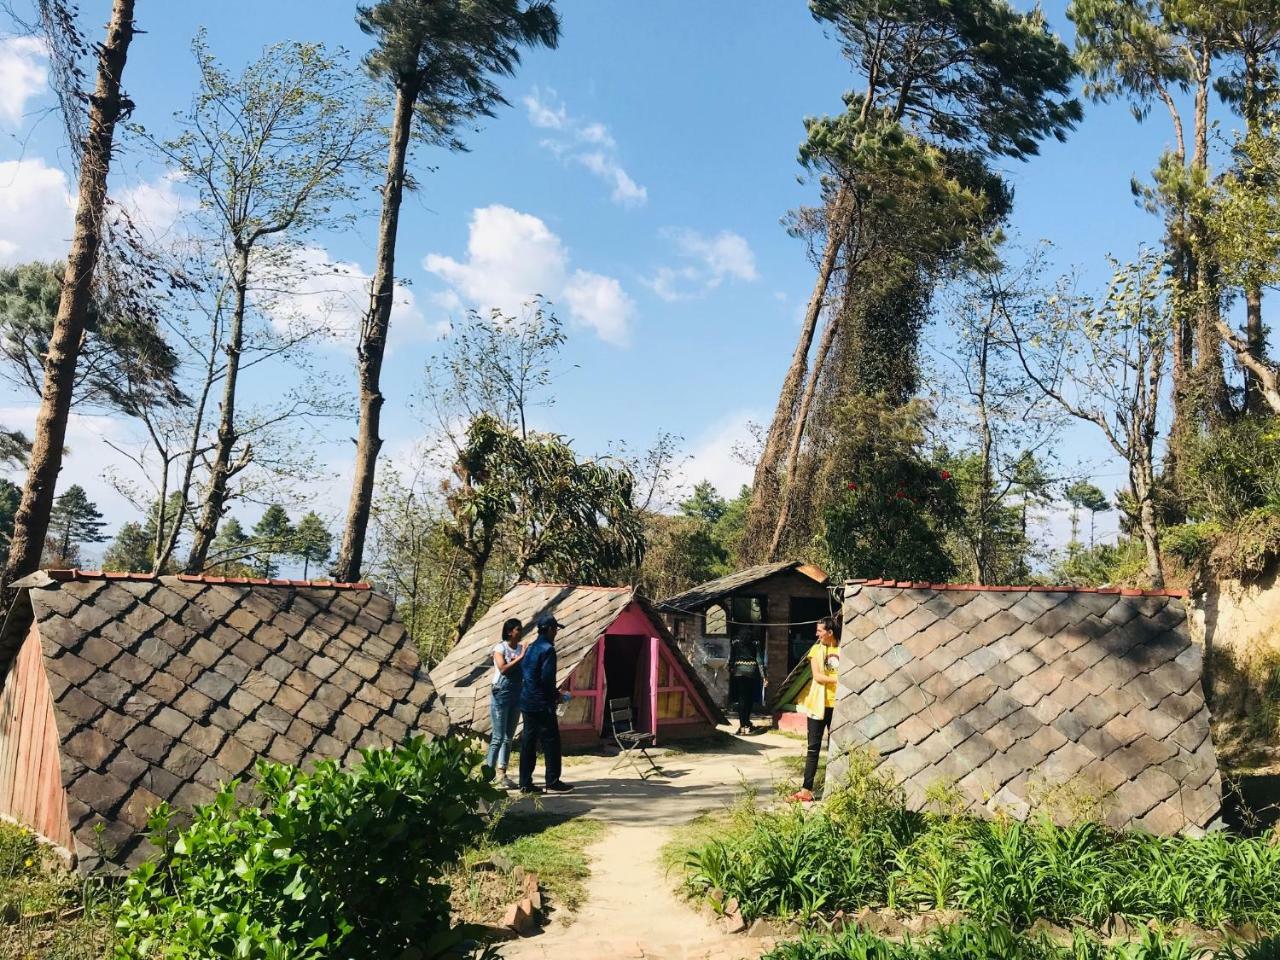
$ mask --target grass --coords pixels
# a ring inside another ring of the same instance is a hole
[[[518,897],[519,891],[513,878],[504,871],[474,870],[475,864],[500,854],[517,866],[538,874],[541,886],[556,909],[570,916],[581,906],[591,869],[585,849],[600,839],[606,829],[602,821],[586,818],[567,819],[547,814],[507,814],[499,817],[485,841],[465,854],[461,865],[446,878],[455,891],[450,901],[462,920],[473,923],[497,923],[507,906]]]
[[[111,903],[94,887],[62,869],[61,861],[30,834],[6,822],[0,822],[0,960],[98,960],[108,955],[112,941]]]
[[[1116,832],[1083,818],[1063,827],[1043,818],[1024,823],[1008,818],[983,820],[961,814],[941,792],[928,813],[907,811],[899,787],[876,772],[874,758],[854,758],[850,780],[813,811],[762,809],[749,797],[723,823],[683,837],[687,892],[699,897],[714,887],[739,900],[744,917],[816,919],[868,907],[907,911],[955,909],[981,922],[1025,929],[1041,919],[1064,925],[1100,927],[1116,913],[1137,921],[1184,922],[1210,929],[1229,922],[1280,930],[1280,844],[1271,838],[1240,838],[1217,832],[1201,838],[1155,836],[1137,832]]]
[[[1079,930],[1070,945],[1057,944],[1046,936],[1017,933],[1006,927],[961,923],[940,929],[922,938],[896,943],[851,927],[837,934],[813,933],[777,946],[761,960],[1269,960],[1277,955],[1277,943],[1226,944],[1217,949],[1195,945],[1189,939],[1147,930],[1137,942],[1108,944]]]

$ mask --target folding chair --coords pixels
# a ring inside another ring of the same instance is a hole
[[[654,739],[654,733],[635,730],[633,722],[632,703],[629,698],[609,699],[608,706],[613,737],[620,751],[617,759],[610,772],[627,763],[634,767],[643,781],[650,773],[661,775],[661,771],[645,749]],[[636,755],[638,752],[650,766],[647,770],[642,767]]]

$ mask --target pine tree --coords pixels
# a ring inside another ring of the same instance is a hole
[[[10,541],[12,536],[16,511],[21,499],[21,489],[7,479],[0,477],[0,566],[7,561]]]
[[[293,554],[304,562],[303,578],[308,576],[310,563],[324,564],[332,554],[332,537],[319,516],[314,512],[308,512],[299,522],[294,533]]]
[[[247,562],[254,552],[254,541],[244,530],[238,519],[229,516],[221,525],[212,543],[209,557],[211,569],[221,576],[250,576],[254,572]]]
[[[72,556],[72,547],[79,544],[104,542],[109,538],[102,532],[105,525],[101,513],[80,485],[74,485],[55,500],[50,519],[50,542],[55,548],[59,564]]]
[[[146,572],[152,570],[154,557],[153,548],[153,538],[142,525],[136,522],[127,522],[120,528],[114,540],[108,548],[103,558],[102,567],[104,571],[127,572]]]
[[[520,61],[521,47],[557,46],[560,22],[551,0],[382,0],[357,6],[357,23],[362,31],[374,38],[375,46],[364,59],[368,73],[395,93],[389,132],[390,139],[370,305],[362,322],[357,358],[360,393],[356,460],[346,522],[336,567],[337,579],[351,581],[359,579],[372,500],[377,456],[382,443],[379,428],[383,397],[380,380],[395,288],[395,251],[403,192],[410,179],[406,166],[413,137],[455,150],[465,149],[456,129],[490,115],[505,101],[494,77],[512,75]]]
[[[276,555],[290,552],[294,537],[294,528],[284,508],[279,504],[272,504],[267,509],[253,530],[258,563],[256,572],[263,577],[274,577],[278,575],[279,570],[275,560]]]

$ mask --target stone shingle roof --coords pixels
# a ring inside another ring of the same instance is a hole
[[[446,704],[451,722],[483,734],[489,731],[489,692],[493,671],[491,651],[499,641],[503,621],[515,617],[531,630],[536,619],[543,613],[553,614],[561,625],[555,641],[557,656],[557,682],[562,685],[611,624],[634,602],[648,616],[708,708],[716,710],[712,697],[670,635],[651,603],[629,587],[576,586],[542,583],[520,583],[498,600],[431,672],[432,681]]]
[[[321,757],[350,761],[358,748],[396,743],[410,733],[442,735],[448,724],[425,670],[390,601],[361,584],[55,572],[30,576],[14,584],[36,621],[52,693],[72,832],[81,857],[95,850],[94,824],[103,823],[103,840],[117,862],[135,864],[147,851],[140,835],[148,809],[163,800],[180,807],[208,800],[219,782],[249,776],[258,757],[294,764]]]
[[[1106,793],[1107,820],[1114,826],[1141,826],[1159,834],[1204,827],[1220,812],[1221,784],[1201,681],[1202,649],[1188,638],[1183,601],[1174,591],[1073,590],[1069,588],[994,588],[851,581],[846,587],[839,696],[833,721],[831,778],[838,779],[847,767],[840,755],[849,748],[871,745],[917,804],[933,782],[954,783],[971,808],[1002,809],[1024,816],[1038,789],[1074,780]]]
[[[658,604],[659,608],[681,611],[695,610],[703,605],[781,573],[797,570],[811,576],[819,583],[826,583],[826,576],[816,568],[797,560],[791,560],[748,567],[714,580],[703,583],[662,601]]]

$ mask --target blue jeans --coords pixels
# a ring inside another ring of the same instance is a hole
[[[503,770],[507,768],[511,745],[520,716],[519,703],[520,689],[512,683],[492,689],[490,706],[491,738],[486,763],[492,769]]]

